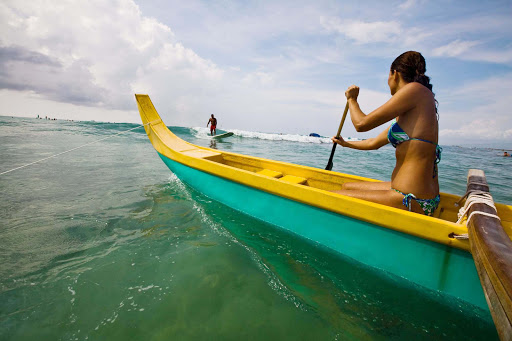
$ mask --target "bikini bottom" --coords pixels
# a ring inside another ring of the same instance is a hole
[[[415,200],[420,206],[424,212],[425,215],[432,216],[434,212],[437,208],[440,202],[440,196],[439,194],[435,197],[431,199],[418,199],[415,195],[411,193],[407,194],[403,193],[402,192],[392,188],[395,191],[405,196],[402,202],[404,206],[408,207],[409,211],[411,211],[411,200]]]

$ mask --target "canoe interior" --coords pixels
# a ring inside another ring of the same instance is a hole
[[[340,173],[325,174],[323,171],[312,168],[297,167],[291,164],[285,164],[278,162],[268,162],[267,160],[254,157],[235,154],[210,149],[197,146],[198,150],[193,153],[211,161],[229,166],[234,168],[241,169],[262,175],[272,177],[278,180],[310,187],[322,190],[333,191],[341,189],[343,184],[348,182],[369,181],[379,181],[372,179]],[[459,208],[455,204],[461,197],[446,193],[441,193],[441,202],[433,217],[450,222],[456,222],[458,218],[457,215]],[[510,206],[500,204],[496,204],[504,228],[510,237],[512,234],[512,211]]]
[[[231,153],[193,145],[190,144],[189,149],[182,152],[185,155],[204,159],[238,169],[269,177],[285,182],[327,191],[332,191],[341,189],[343,184],[348,182],[369,181],[379,181],[373,179],[333,172],[327,174],[323,170],[281,162],[268,160],[255,157]],[[461,197],[446,193],[441,193],[441,202],[433,217],[450,222],[456,222],[458,218],[457,215],[459,208],[456,204]],[[500,204],[496,204],[504,228],[508,235],[512,237],[512,211],[511,206]]]

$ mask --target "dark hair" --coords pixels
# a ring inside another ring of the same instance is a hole
[[[424,58],[419,52],[413,51],[409,51],[404,53],[403,53],[395,59],[391,65],[391,71],[395,70],[401,73],[403,79],[407,82],[417,82],[423,85],[432,91],[432,84],[430,84],[430,78],[425,75],[426,69],[426,63]]]

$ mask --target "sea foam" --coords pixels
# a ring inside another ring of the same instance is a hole
[[[281,141],[286,141],[306,143],[314,143],[318,144],[325,143],[331,144],[332,142],[330,137],[320,136],[322,137],[315,137],[306,135],[294,134],[273,133],[269,133],[257,132],[234,129],[228,129],[227,131],[233,132],[234,136],[246,138],[252,138],[264,140]],[[192,127],[191,130],[191,134],[197,138],[211,138],[209,128],[201,127]],[[356,138],[347,137],[343,137],[347,140],[352,141],[360,141]],[[217,133],[220,133],[218,129]]]

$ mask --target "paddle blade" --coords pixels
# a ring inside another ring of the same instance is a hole
[[[325,170],[330,170],[328,171],[332,170],[333,164],[332,162],[329,162],[326,167]]]
[[[336,149],[337,143],[334,143],[332,149],[330,157],[327,165],[325,169],[326,170],[332,170],[333,164],[333,157]]]

